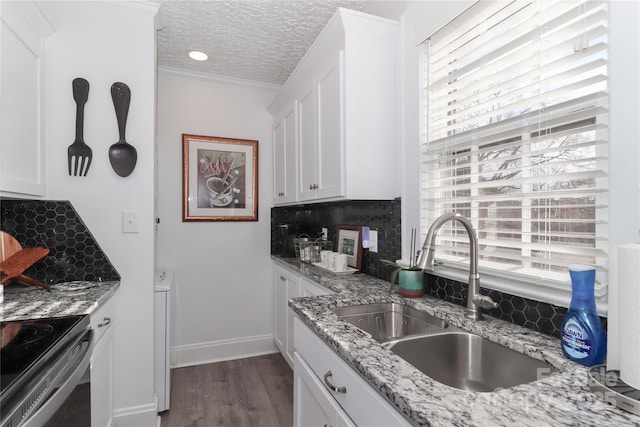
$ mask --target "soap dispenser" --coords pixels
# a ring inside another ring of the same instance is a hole
[[[581,265],[570,265],[569,269],[572,285],[572,296],[569,309],[561,324],[561,341],[563,354],[570,359],[587,367],[604,363],[606,354],[606,335],[597,313],[594,297],[595,271],[593,267]]]

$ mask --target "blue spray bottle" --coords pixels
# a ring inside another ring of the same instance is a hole
[[[589,266],[579,265],[571,265],[569,269],[572,285],[572,296],[569,310],[564,317],[561,326],[561,341],[563,353],[567,358],[586,366],[591,366],[604,363],[606,354],[606,335],[597,313],[594,297],[595,269]]]

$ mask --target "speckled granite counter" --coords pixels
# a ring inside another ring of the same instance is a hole
[[[363,275],[337,276],[310,265],[273,256],[275,262],[332,290],[337,294],[293,299],[289,305],[305,324],[398,409],[414,425],[454,426],[556,426],[561,425],[584,426],[640,426],[640,417],[609,406],[587,387],[587,369],[564,358],[557,339],[487,316],[480,323],[464,318],[464,308],[433,298],[406,299],[397,294],[388,294],[389,283]],[[431,379],[372,339],[356,333],[356,328],[342,321],[331,311],[332,307],[381,302],[402,302],[446,320],[452,325],[469,331],[540,360],[545,360],[561,371],[533,383],[489,393],[468,392],[444,385]]]
[[[7,321],[43,318],[48,317],[57,317],[69,315],[90,314],[113,296],[120,285],[120,281],[90,282],[78,282],[61,283],[50,286],[50,291],[37,287],[9,287],[4,290],[4,302],[0,307],[0,320]]]

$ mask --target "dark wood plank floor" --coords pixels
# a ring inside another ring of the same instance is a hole
[[[163,413],[161,417],[161,427],[213,427],[218,426],[241,427],[263,426],[268,427],[290,427],[293,423],[293,373],[280,353],[268,355],[183,368],[176,368],[171,371],[171,393],[170,410]]]

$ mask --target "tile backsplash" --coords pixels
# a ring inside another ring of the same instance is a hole
[[[93,236],[69,201],[9,199],[0,199],[1,229],[16,238],[24,248],[38,246],[47,248],[51,251],[46,257],[36,263],[25,272],[28,276],[48,284],[79,280],[98,281],[120,280],[120,276],[98,244]]]
[[[320,236],[322,227],[328,228],[328,240],[336,242],[336,226],[341,225],[348,225],[367,226],[374,230],[378,230],[378,253],[373,253],[368,250],[363,251],[361,272],[379,278],[387,279],[393,268],[380,263],[380,259],[395,260],[401,258],[400,199],[385,201],[350,201],[312,204],[301,206],[275,207],[271,209],[271,253],[279,255],[283,252],[284,240],[279,226],[285,224],[289,225],[289,231],[297,235],[304,233],[313,238]]]
[[[284,248],[284,238],[280,225],[288,224],[293,232],[299,233],[303,232],[311,237],[319,236],[323,227],[328,228],[328,239],[335,242],[336,226],[340,224],[366,226],[379,231],[379,253],[372,253],[365,249],[363,253],[362,273],[389,281],[393,267],[380,262],[381,259],[395,260],[401,258],[401,206],[400,199],[388,201],[347,201],[311,204],[300,206],[274,207],[271,211],[271,254],[282,255]],[[562,319],[568,310],[565,308],[493,290],[483,289],[483,293],[490,295],[500,307],[486,312],[490,315],[548,335],[559,337]],[[425,273],[424,287],[425,293],[466,307],[467,284]],[[601,319],[606,329],[606,318]]]

